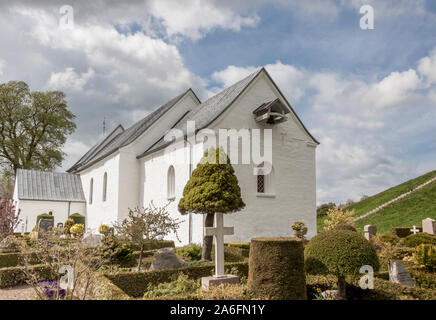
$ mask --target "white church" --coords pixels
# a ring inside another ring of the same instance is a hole
[[[201,140],[187,141],[187,123],[194,121],[196,130],[209,129],[218,134],[219,129],[233,129],[238,130],[271,129],[272,155],[267,174],[254,175],[254,169],[266,163],[233,164],[238,179],[242,197],[246,207],[239,212],[224,215],[224,226],[234,226],[234,235],[226,237],[226,242],[247,242],[254,237],[292,236],[291,224],[299,219],[308,226],[308,238],[316,235],[316,148],[319,144],[306,128],[266,70],[262,68],[202,103],[191,88],[169,101],[126,130],[120,124],[96,144],[65,173],[35,172],[31,170],[18,170],[14,193],[27,232],[33,228],[38,214],[52,212],[56,224],[65,221],[70,214],[77,212],[86,216],[86,225],[95,233],[101,224],[111,225],[115,221],[122,221],[127,215],[129,207],[148,206],[152,201],[155,206],[166,206],[171,216],[182,221],[179,231],[180,243],[173,234],[167,238],[175,241],[176,245],[202,242],[205,215],[199,214],[181,215],[177,208],[178,203],[182,196],[184,187],[202,156],[208,141]],[[183,158],[190,161],[180,161],[180,149],[170,149],[171,142],[164,138],[172,129],[182,131]]]

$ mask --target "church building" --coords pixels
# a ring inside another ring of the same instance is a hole
[[[187,90],[158,108],[144,118],[127,129],[120,124],[104,137],[67,170],[70,175],[80,177],[86,204],[84,211],[87,227],[96,232],[101,223],[110,225],[115,221],[121,221],[127,216],[129,208],[148,206],[151,202],[156,206],[165,206],[172,217],[182,220],[179,231],[180,243],[173,234],[167,238],[175,241],[176,245],[202,242],[203,234],[204,214],[181,215],[177,208],[185,186],[209,142],[209,138],[188,140],[189,124],[194,124],[196,133],[204,131],[217,134],[223,129],[249,133],[253,137],[256,130],[261,132],[261,152],[265,152],[266,142],[265,137],[271,137],[271,159],[262,163],[248,162],[233,164],[246,207],[239,212],[224,215],[224,226],[234,226],[234,235],[226,237],[226,242],[247,242],[254,237],[292,236],[291,224],[299,219],[308,226],[308,238],[316,235],[316,170],[315,153],[318,142],[308,131],[266,70],[262,68],[203,102],[199,100],[192,89]],[[178,142],[183,148],[174,147],[168,137],[178,132],[180,136]],[[242,138],[236,144],[241,148]],[[268,128],[269,134],[262,134]],[[237,156],[242,156],[239,148]],[[256,168],[261,168],[255,175]]]

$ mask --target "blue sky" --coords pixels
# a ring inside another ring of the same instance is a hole
[[[62,168],[66,169],[101,136],[103,116],[111,129],[121,122],[126,127],[187,88],[192,87],[203,99],[238,80],[258,67],[265,66],[309,129],[322,142],[317,151],[317,202],[357,200],[365,194],[373,194],[400,182],[435,169],[436,147],[436,123],[436,2],[429,0],[322,0],[300,1],[296,0],[208,1],[143,0],[119,1],[70,1],[74,14],[74,29],[64,31],[59,28],[59,9],[66,1],[2,1],[0,7],[0,82],[18,79],[26,81],[33,90],[62,90],[67,93],[69,106],[77,116],[78,131],[69,138],[64,150],[67,156]],[[370,4],[375,13],[374,30],[363,30],[359,28],[360,6]]]

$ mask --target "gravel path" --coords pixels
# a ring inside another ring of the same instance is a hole
[[[33,300],[35,296],[34,291],[34,290],[31,286],[27,285],[19,285],[21,286],[17,286],[9,288],[4,289],[0,289],[0,300]]]

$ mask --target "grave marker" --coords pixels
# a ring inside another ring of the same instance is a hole
[[[435,222],[436,221],[430,218],[427,218],[423,220],[422,221],[423,232],[433,235],[436,235]]]

